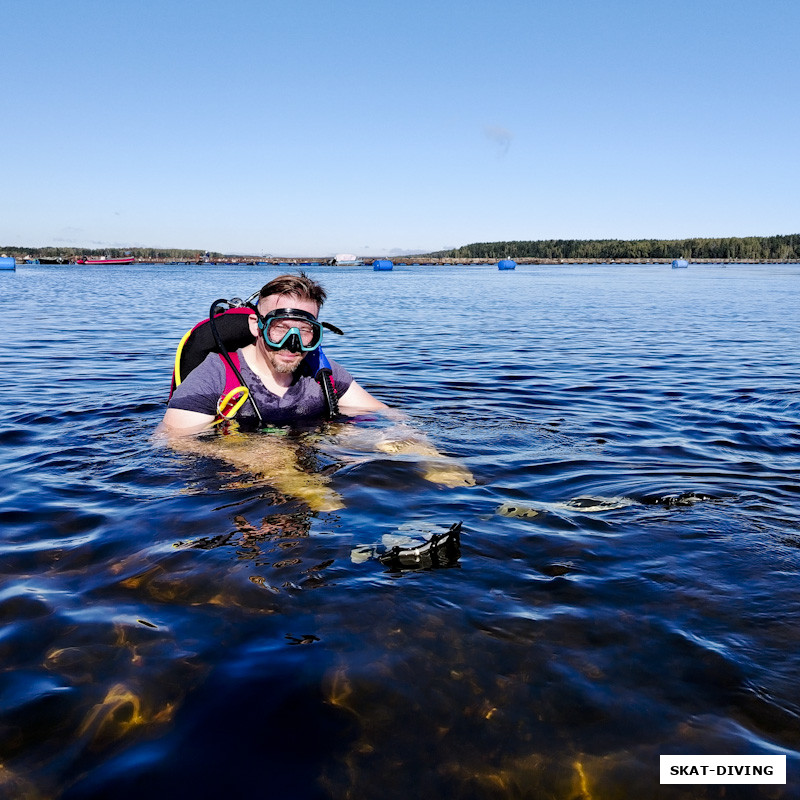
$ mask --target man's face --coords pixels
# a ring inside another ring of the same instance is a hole
[[[277,350],[271,347],[267,346],[260,331],[256,326],[257,346],[263,357],[276,373],[291,373],[295,371],[305,357],[306,353],[293,353],[285,349]],[[319,306],[314,302],[309,300],[287,295],[271,295],[258,302],[259,313],[263,316],[279,308],[289,308],[298,309],[310,313],[316,318],[319,312]],[[254,325],[253,318],[251,316],[251,331]]]

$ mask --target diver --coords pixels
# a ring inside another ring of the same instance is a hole
[[[309,366],[313,358],[324,358],[318,350],[322,339],[323,326],[340,333],[334,326],[319,321],[318,316],[327,294],[322,286],[301,272],[297,275],[282,275],[264,284],[253,307],[238,309],[246,314],[252,341],[229,353],[211,352],[174,387],[160,428],[167,436],[196,433],[235,415],[237,422],[245,424],[284,424],[323,414],[326,410],[325,383],[319,379],[318,368]],[[338,412],[347,415],[390,409],[358,384],[346,369],[333,360],[324,359]],[[239,403],[225,403],[232,371],[247,389]]]

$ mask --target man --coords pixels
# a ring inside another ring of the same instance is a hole
[[[323,327],[316,318],[327,295],[323,287],[304,274],[279,276],[262,287],[256,307],[258,312],[249,316],[249,327],[256,341],[237,351],[240,372],[265,422],[281,424],[322,414],[326,408],[322,389],[312,375],[301,369],[304,359],[319,346]],[[162,430],[168,434],[186,434],[198,432],[210,426],[217,417],[217,404],[225,390],[226,368],[218,354],[212,353],[175,388],[162,423]],[[359,385],[343,367],[330,360],[341,413],[352,414],[389,408]],[[256,418],[249,400],[238,410],[237,419],[244,421]]]

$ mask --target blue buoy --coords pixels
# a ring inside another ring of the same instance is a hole
[[[386,259],[376,259],[373,263],[373,270],[378,271],[391,271],[393,268],[393,261]]]
[[[513,270],[516,266],[516,262],[512,260],[508,259],[503,259],[498,262],[498,270]]]
[[[688,268],[688,261],[683,259],[676,259],[672,261],[672,269]]]
[[[13,257],[0,257],[0,270],[16,270],[16,259]]]

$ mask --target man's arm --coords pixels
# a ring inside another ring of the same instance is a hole
[[[221,360],[216,354],[209,354],[204,361],[188,374],[183,382],[176,386],[171,398],[171,402],[156,433],[170,437],[190,435],[208,429],[216,418],[216,405],[225,386],[225,369]]]
[[[352,415],[365,411],[388,410],[389,406],[380,401],[369,393],[354,380],[349,387],[339,399],[339,408],[342,413]]]
[[[172,408],[168,408],[161,423],[158,428],[157,433],[168,437],[188,435],[197,433],[210,427],[215,418],[215,416],[187,410]]]
[[[193,434],[209,428],[215,420],[215,416],[187,410],[172,408],[168,408],[158,429],[159,433],[168,436],[179,436]],[[339,400],[339,406],[342,413],[354,415],[364,411],[389,410],[388,406],[371,395],[358,384],[354,380]]]

